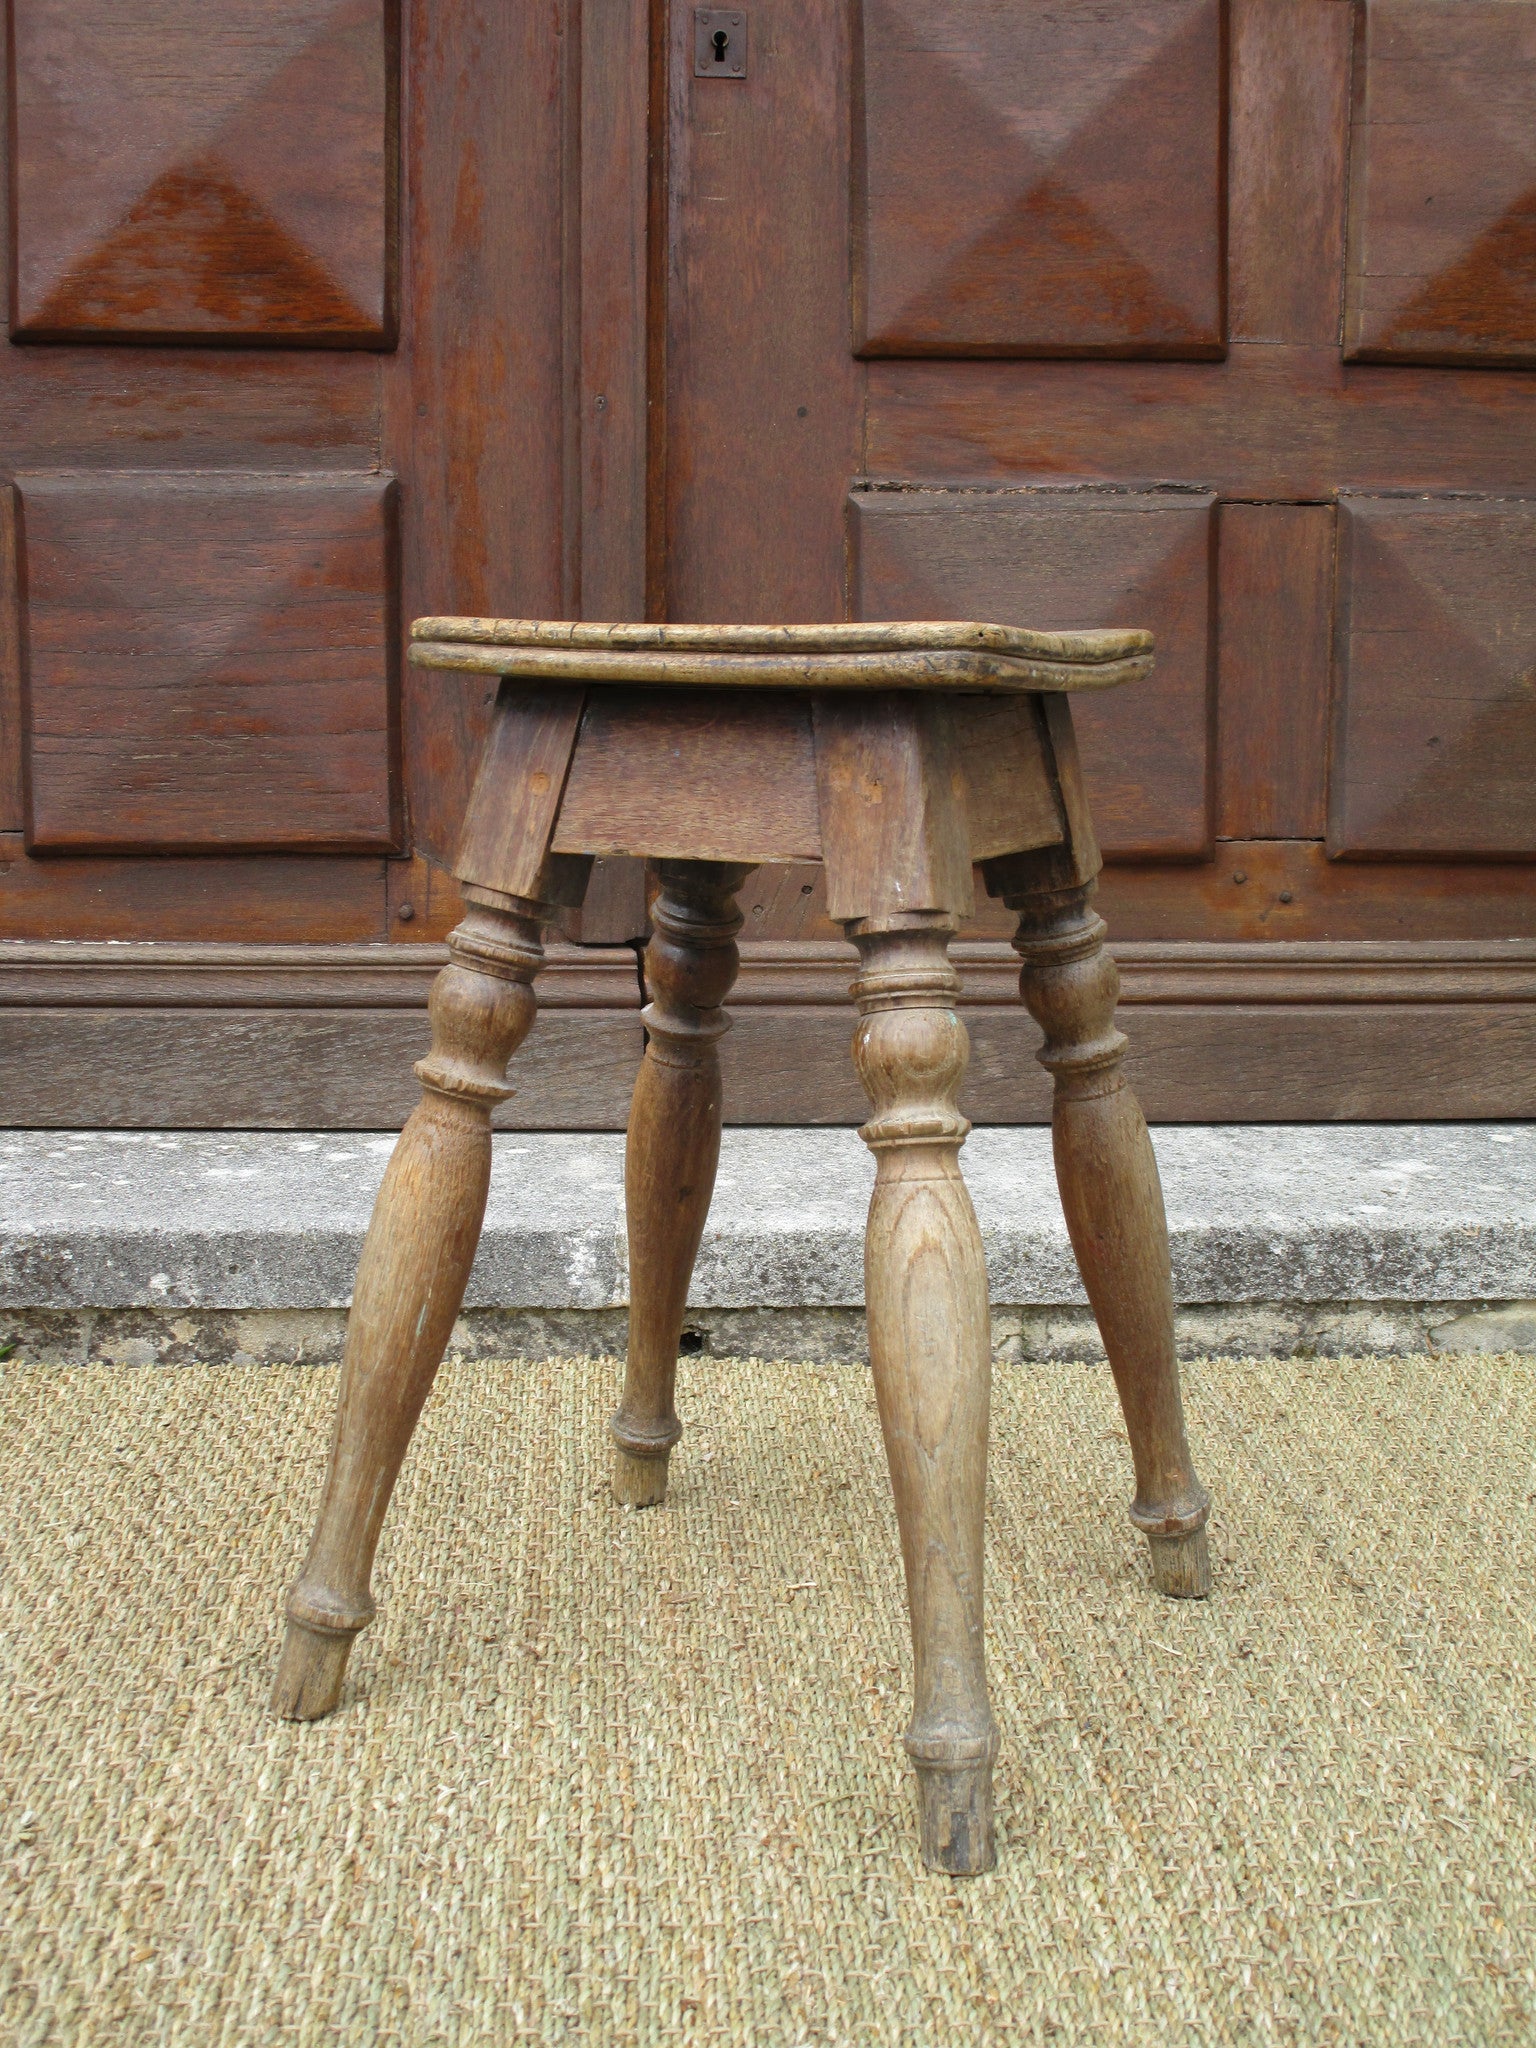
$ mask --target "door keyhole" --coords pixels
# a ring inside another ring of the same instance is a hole
[[[714,60],[717,64],[724,64],[729,38],[728,32],[724,30],[715,30],[712,37]]]

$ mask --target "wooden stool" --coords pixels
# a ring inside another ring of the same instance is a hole
[[[824,861],[830,911],[860,951],[853,1061],[874,1111],[860,1133],[878,1161],[865,1250],[869,1349],[901,1533],[915,1656],[915,1703],[905,1745],[917,1769],[923,1860],[946,1872],[977,1873],[994,1862],[991,1771],[997,1744],[983,1662],[983,1532],[991,1344],[983,1246],[957,1157],[970,1127],[954,1106],[968,1056],[947,944],[974,907],[973,860],[1018,919],[1022,995],[1046,1036],[1040,1058],[1054,1076],[1054,1151],[1065,1216],[1123,1406],[1137,1484],[1131,1519],[1149,1537],[1153,1580],[1164,1595],[1207,1594],[1206,1494],[1192,1467],[1182,1416],[1164,1209],[1144,1119],[1122,1076],[1116,973],[1090,902],[1099,861],[1083,795],[1066,692],[1137,680],[1151,669],[1151,638],[1135,631],[1047,634],[976,624],[759,627],[617,626],[429,618],[413,627],[413,662],[504,677],[454,869],[468,907],[431,995],[432,1050],[415,1068],[425,1091],[394,1152],[378,1196],[356,1280],[329,1471],[311,1549],[292,1596],[272,1707],[283,1717],[317,1718],[336,1706],[352,1639],[371,1620],[370,1568],[391,1490],[459,1309],[483,1219],[491,1159],[490,1113],[533,1017],[541,931],[557,906],[579,904],[594,855],[646,855],[659,881],[648,960],[647,1041],[629,1119],[626,1170],[631,1300],[625,1391],[613,1423],[615,1498],[635,1508],[662,1502],[679,1427],[672,1392],[688,1287],[712,1192],[722,1127],[718,1042],[738,961],[736,892],[758,862]]]

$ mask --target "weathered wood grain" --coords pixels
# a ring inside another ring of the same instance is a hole
[[[433,1048],[416,1068],[424,1093],[390,1156],[365,1241],[349,1316],[336,1425],[322,1500],[308,1556],[287,1603],[287,1631],[270,1701],[274,1715],[302,1721],[322,1717],[336,1707],[352,1642],[375,1613],[370,1584],[373,1555],[403,1457],[459,1310],[482,1226],[491,1166],[490,1107],[507,1096],[506,1067],[534,1019],[533,980],[541,961],[537,904],[509,914],[474,904],[450,942],[450,962],[435,982],[431,1002]]]
[[[991,1770],[999,1743],[988,1700],[984,1660],[983,1547],[991,1351],[985,1259],[980,1232],[957,1158],[969,1126],[954,1105],[967,1060],[966,1032],[953,1007],[956,981],[946,962],[947,931],[941,922],[923,929],[854,931],[860,957],[853,1059],[872,1112],[859,1132],[876,1156],[876,1177],[866,1229],[865,1286],[871,1363],[900,1528],[914,1650],[914,1700],[904,1744],[917,1772],[921,1854],[930,1868],[976,1874],[995,1863]]]
[[[1130,1519],[1149,1539],[1154,1583],[1171,1597],[1204,1597],[1210,1593],[1210,1566],[1204,1532],[1210,1500],[1194,1471],[1185,1431],[1173,1328],[1172,1284],[1166,1221],[1157,1168],[1141,1109],[1124,1080],[1125,1037],[1115,1026],[1118,973],[1103,946],[1105,926],[1090,907],[1091,887],[1065,891],[1030,890],[1026,855],[1019,860],[1005,898],[1020,914],[1015,946],[1022,960],[1021,994],[1045,1036],[1038,1058],[1053,1078],[1053,1148],[1061,1197],[1078,1266],[1108,1354],[1130,1441],[1137,1486]]]
[[[821,843],[809,699],[805,696],[689,690],[591,691],[552,844],[558,851],[688,857],[708,860],[806,860],[820,857]]]
[[[656,1506],[665,1499],[670,1451],[683,1432],[674,1405],[675,1371],[690,1281],[713,1191],[720,1146],[722,1094],[717,1042],[730,1027],[723,1006],[739,964],[735,938],[742,920],[734,896],[748,869],[693,861],[660,863],[644,969],[650,1000],[642,1013],[647,1040],[628,1121],[625,1167],[630,1286],[628,1345],[623,1394],[610,1428],[614,1441],[613,1491],[621,1506]]]

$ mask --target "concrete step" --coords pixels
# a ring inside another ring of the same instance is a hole
[[[1536,1124],[1161,1127],[1154,1135],[1168,1209],[1182,1350],[1390,1352],[1427,1346],[1536,1349]],[[0,1337],[25,1358],[334,1357],[364,1230],[394,1134],[0,1131]],[[842,1129],[737,1129],[726,1132],[717,1191],[690,1298],[690,1348],[810,1356],[856,1355],[862,1347],[862,1225],[874,1166],[855,1133]],[[485,1355],[622,1349],[627,1280],[620,1135],[557,1133],[497,1137],[486,1227],[454,1344]],[[1047,1130],[997,1127],[974,1131],[962,1157],[986,1243],[998,1349],[1006,1355],[1091,1356],[1097,1347],[1056,1198]]]

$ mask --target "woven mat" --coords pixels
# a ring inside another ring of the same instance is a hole
[[[867,1375],[853,1368],[688,1362],[672,1501],[661,1512],[622,1513],[606,1499],[604,1426],[617,1376],[611,1363],[447,1367],[413,1448],[380,1552],[381,1618],[359,1644],[341,1711],[308,1728],[264,1718],[281,1595],[303,1555],[337,1384],[330,1368],[3,1369],[0,2036],[12,2043],[738,2043],[1529,2043],[1536,2037],[1536,1361],[1481,1358],[1194,1365],[1185,1377],[1198,1458],[1215,1495],[1216,1598],[1203,1606],[1158,1601],[1125,1514],[1129,1456],[1103,1368],[1010,1367],[997,1375],[989,1553],[989,1653],[1002,1740],[998,1871],[963,1883],[921,1870],[903,1754],[908,1650],[894,1527]]]

